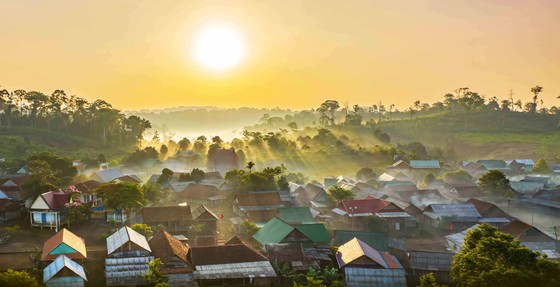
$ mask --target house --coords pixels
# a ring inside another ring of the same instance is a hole
[[[243,193],[238,195],[233,204],[233,212],[241,216],[251,211],[260,210],[276,210],[281,207],[284,207],[279,192],[251,192],[247,193]]]
[[[475,198],[471,198],[465,202],[473,204],[479,213],[483,218],[512,218],[510,217],[512,216],[505,212],[494,204]]]
[[[278,218],[289,224],[310,224],[315,223],[313,216],[309,207],[290,207],[286,208],[278,208]]]
[[[3,179],[0,180],[0,191],[7,195],[11,200],[21,201],[25,200],[23,194],[22,185],[30,178],[27,174]]]
[[[192,264],[188,260],[188,253],[190,248],[187,244],[183,244],[172,235],[164,230],[162,230],[154,235],[148,242],[152,250],[153,256],[160,259],[163,264],[160,268],[161,273],[169,277],[167,283],[170,287],[191,286],[198,286],[194,280]]]
[[[122,176],[114,179],[111,181],[118,182],[125,182],[137,184],[141,184],[142,182],[142,181],[138,176],[134,175],[124,175]]]
[[[22,206],[14,200],[6,198],[0,198],[0,225],[7,224],[10,220],[20,218],[20,213]]]
[[[512,161],[507,165],[509,166],[512,164],[518,164],[523,166],[523,170],[526,172],[531,172],[534,166],[535,166],[535,162],[531,159],[516,159]]]
[[[58,232],[44,243],[41,256],[41,261],[51,261],[55,260],[58,256],[63,255],[71,259],[81,261],[87,258],[87,254],[85,242],[84,240],[65,228],[64,228]]]
[[[451,184],[443,182],[437,183],[432,183],[428,185],[428,189],[434,187],[438,190],[440,194],[447,198],[452,199],[468,198],[475,197],[484,196],[485,194],[477,185],[468,183],[458,184]]]
[[[85,286],[85,282],[87,279],[84,268],[79,264],[73,261],[68,257],[64,255],[59,255],[57,258],[43,269],[43,283],[48,287],[66,287],[70,286],[74,287],[81,287]]]
[[[399,160],[397,161],[390,166],[386,168],[390,169],[397,169],[406,170],[410,168],[410,165],[406,162],[402,160]]]
[[[510,171],[509,170],[508,166],[507,168],[507,163],[503,160],[478,160],[477,163],[485,167],[488,171],[493,170],[498,170],[504,172]]]
[[[56,191],[50,191],[42,194],[36,198],[29,209],[30,211],[30,219],[32,227],[45,227],[54,228],[58,231],[61,226],[67,222],[61,210],[64,208],[65,204],[69,202],[70,196],[66,193],[60,190]]]
[[[411,169],[421,169],[434,170],[438,170],[441,168],[440,163],[438,160],[410,160],[410,164],[409,164]]]
[[[417,284],[420,282],[420,277],[432,273],[435,277],[437,282],[443,284],[450,285],[452,284],[451,273],[451,266],[454,254],[455,253],[443,252],[412,251],[409,251],[409,263],[413,278]]]
[[[334,245],[339,246],[355,238],[360,240],[369,246],[379,251],[389,251],[389,235],[385,232],[371,232],[363,231],[335,230],[334,239]]]
[[[479,163],[474,162],[470,162],[465,165],[461,166],[462,169],[468,172],[471,176],[475,178],[479,178],[480,177],[488,172],[488,169],[483,165]]]
[[[347,224],[351,224],[354,230],[354,226],[359,229],[367,227],[372,216],[382,218],[386,223],[391,233],[398,233],[405,232],[406,220],[411,218],[411,216],[398,206],[392,202],[372,197],[366,197],[365,199],[353,200],[344,200],[335,208],[331,211],[338,217],[336,218]]]
[[[324,225],[319,223],[309,224],[289,224],[277,218],[273,218],[256,233],[252,237],[262,245],[282,243],[301,243],[306,245],[321,244],[328,244],[330,241],[330,237]]]
[[[76,189],[81,192],[80,197],[80,202],[91,204],[92,207],[96,207],[102,205],[102,199],[98,196],[96,190],[104,183],[94,180],[88,180],[74,185]]]
[[[447,250],[452,252],[455,253],[459,253],[463,245],[467,232],[473,229],[478,227],[478,223],[460,232],[451,234],[445,236],[446,240]]]
[[[338,268],[344,270],[346,285],[348,287],[377,286],[386,287],[407,287],[406,274],[404,269],[398,260],[387,252],[380,252],[369,246],[357,238],[354,238],[349,241],[339,246],[335,256],[338,264]]]
[[[189,253],[189,259],[192,263],[195,269],[193,273],[195,279],[200,287],[207,286],[271,286],[277,276],[271,264],[266,257],[251,247],[242,242],[230,242],[230,244],[214,246],[194,247],[190,248]]]
[[[142,275],[146,273],[149,267],[148,262],[154,260],[154,256],[151,255],[151,249],[145,237],[127,226],[120,229],[111,235],[106,239],[107,245],[107,253],[108,257],[105,260],[105,277],[107,286],[133,286],[146,284],[146,281]]]
[[[462,204],[430,204],[424,209],[423,214],[424,219],[434,228],[439,228],[460,230],[471,226],[479,221],[482,217],[478,211],[472,203],[464,203]]]
[[[95,180],[100,182],[105,183],[115,180],[115,179],[123,177],[124,175],[119,168],[112,168],[110,169],[102,169],[94,172],[90,177],[91,180]]]
[[[320,186],[315,184],[307,183],[304,187],[296,189],[293,193],[295,200],[295,204],[298,206],[310,206],[314,208],[321,209],[325,209],[328,205],[328,195],[326,191]]]
[[[283,243],[279,244],[269,244],[265,245],[267,257],[270,261],[275,263],[282,267],[283,264],[287,264],[294,270],[300,272],[305,273],[311,268],[316,270],[321,269],[317,261],[309,258],[304,254],[303,247],[298,243]]]
[[[190,183],[180,192],[174,194],[178,199],[182,201],[187,201],[188,205],[194,206],[201,205],[214,206],[227,199],[227,195],[219,190],[216,186],[206,184]]]
[[[384,173],[377,178],[377,181],[380,182],[400,181],[405,181],[409,182],[413,180],[407,176],[402,172],[397,170],[391,170],[385,173]]]
[[[502,232],[509,234],[521,242],[554,242],[554,239],[549,236],[534,226],[528,224],[522,221],[518,220],[514,220],[509,223],[503,226],[499,230]]]
[[[182,206],[177,205],[173,206],[145,207],[141,210],[143,223],[152,226],[163,225],[168,232],[175,233],[179,233],[190,230],[190,226],[193,220],[190,206],[188,205]]]
[[[510,181],[510,185],[513,191],[523,197],[532,197],[539,191],[544,189],[545,185],[545,183],[536,181],[526,181],[520,180],[522,181]]]

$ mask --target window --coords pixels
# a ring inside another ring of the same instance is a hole
[[[400,231],[400,222],[396,222],[395,225],[395,229],[396,231]]]

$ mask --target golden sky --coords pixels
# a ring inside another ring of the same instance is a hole
[[[433,102],[442,99],[444,94],[459,87],[469,87],[489,97],[505,98],[510,89],[514,89],[514,97],[529,100],[531,86],[541,85],[546,106],[559,105],[560,85],[560,1],[534,0],[477,0],[459,1],[437,0],[391,1],[312,1],[231,1],[105,0],[87,1],[65,0],[19,0],[0,2],[0,86],[11,90],[19,88],[50,93],[57,88],[90,99],[105,99],[121,109],[157,108],[184,105],[197,105],[277,107],[298,109],[316,107],[325,99],[334,99],[352,104],[369,105],[382,101],[387,105],[394,102],[401,109],[410,106],[413,101]],[[201,26],[214,19],[230,23],[242,32],[248,49],[245,61],[235,68],[223,73],[210,72],[194,62],[190,54],[193,36]]]

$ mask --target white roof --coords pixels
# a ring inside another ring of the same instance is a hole
[[[110,168],[112,169],[103,170],[99,170],[94,173],[99,177],[99,179],[103,182],[109,182],[117,178],[124,176],[124,175],[119,168]]]
[[[130,242],[134,243],[145,250],[151,253],[151,249],[145,237],[139,233],[127,226],[120,229],[114,233],[106,239],[107,245],[107,254],[111,254],[125,244],[130,241]]]
[[[87,281],[87,278],[83,267],[74,261],[64,255],[60,255],[50,264],[43,270],[43,283],[45,283],[55,276],[59,272],[65,267],[66,267],[79,276],[83,279]]]
[[[197,265],[194,274],[194,279],[216,279],[239,278],[256,278],[277,277],[276,272],[269,261],[259,261],[257,262],[248,262],[224,264],[206,265]]]

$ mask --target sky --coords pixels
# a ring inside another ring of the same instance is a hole
[[[275,0],[261,1],[215,1],[71,0],[0,0],[0,86],[9,90],[20,89],[41,91],[49,94],[56,89],[92,100],[103,99],[123,110],[180,106],[258,107],[302,109],[315,108],[328,99],[367,106],[381,102],[404,110],[416,100],[432,103],[443,99],[443,95],[460,87],[467,87],[487,97],[507,98],[512,89],[514,99],[530,100],[530,88],[537,85],[545,87],[541,96],[546,106],[560,105],[560,80],[560,1],[530,0],[478,0],[460,1],[438,0],[390,1],[310,1]],[[237,66],[225,72],[217,72],[206,69],[193,60],[191,53],[195,36],[208,22],[219,21],[235,27],[246,46],[245,59]]]

